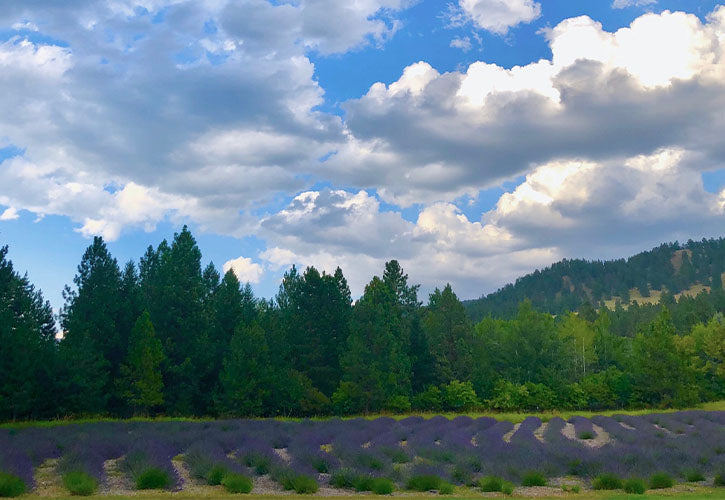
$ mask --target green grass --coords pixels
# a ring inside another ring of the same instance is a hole
[[[552,411],[535,413],[519,412],[498,412],[490,410],[476,410],[459,413],[451,412],[411,412],[403,414],[379,413],[344,416],[343,419],[350,419],[359,418],[374,419],[380,417],[391,417],[397,419],[402,419],[412,416],[420,416],[424,418],[431,418],[437,416],[443,416],[450,419],[460,416],[469,416],[473,418],[484,417],[491,417],[501,421],[508,421],[512,423],[520,423],[529,416],[535,416],[546,422],[552,418],[557,417],[567,420],[574,416],[580,416],[589,418],[593,416],[612,416],[618,414],[636,416],[658,413],[669,413],[688,410],[725,411],[725,400],[715,402],[705,403],[689,408],[663,409],[647,409],[625,410],[620,409],[603,411]],[[205,418],[177,417],[158,417],[152,418],[140,417],[125,419],[97,417],[76,419],[72,418],[42,421],[21,421],[1,423],[0,428],[17,429],[32,427],[51,427],[65,425],[104,422],[208,422],[217,420],[211,417]],[[300,421],[305,419],[288,417],[278,417],[274,420],[283,421]],[[322,421],[342,417],[330,416],[313,417],[312,420]]]

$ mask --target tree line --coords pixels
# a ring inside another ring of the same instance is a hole
[[[487,316],[475,324],[449,284],[429,295],[426,306],[398,262],[392,259],[366,286],[363,295],[354,302],[341,268],[329,275],[310,266],[302,272],[293,266],[284,276],[277,295],[269,301],[255,296],[249,284],[241,284],[232,270],[222,275],[211,263],[202,269],[202,254],[186,226],[172,240],[147,249],[139,261],[120,266],[100,237],[96,237],[83,255],[72,284],[64,289],[65,304],[58,317],[60,335],[50,306],[28,280],[14,269],[6,247],[0,249],[0,420],[92,415],[250,416],[352,414],[383,411],[457,411],[481,406],[500,410],[599,409],[638,406],[682,406],[725,397],[725,297],[721,289],[678,300],[666,294],[658,305],[608,308],[583,304],[578,311],[555,315],[537,310],[531,300],[522,300],[511,318]]]

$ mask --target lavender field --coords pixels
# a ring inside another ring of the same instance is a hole
[[[58,494],[67,494],[59,480],[70,471],[81,471],[95,479],[98,493],[125,494],[140,487],[193,491],[224,482],[224,476],[247,477],[253,481],[253,493],[279,493],[286,489],[301,492],[341,493],[354,490],[370,490],[374,478],[399,490],[409,489],[450,491],[453,485],[478,488],[481,478],[495,476],[518,487],[535,472],[554,488],[568,482],[588,490],[596,478],[608,473],[623,479],[635,477],[646,479],[659,472],[669,475],[676,483],[693,482],[712,485],[717,475],[725,472],[725,412],[685,411],[676,413],[635,416],[554,418],[545,423],[533,416],[516,425],[486,417],[475,419],[463,416],[452,419],[411,417],[396,421],[391,418],[287,422],[272,420],[246,420],[142,422],[108,422],[0,429],[0,472],[20,478],[30,492],[47,495],[52,485]],[[138,483],[150,469],[168,480],[151,486]],[[307,487],[296,487],[306,481]]]

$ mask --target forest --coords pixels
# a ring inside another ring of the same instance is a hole
[[[593,275],[606,291],[561,310],[551,311],[554,300],[542,300],[538,288],[552,297],[542,276],[574,260],[538,273],[540,284],[529,276],[504,289],[516,303],[478,317],[459,300],[449,284],[434,291],[423,305],[418,289],[396,260],[390,260],[366,286],[362,297],[354,301],[341,268],[329,275],[310,266],[302,272],[293,266],[286,274],[274,299],[256,298],[249,284],[242,284],[231,270],[223,275],[212,264],[202,267],[202,253],[186,226],[172,240],[147,249],[138,261],[120,265],[98,236],[82,255],[73,283],[64,290],[65,304],[57,318],[39,290],[13,267],[7,246],[0,249],[0,421],[77,416],[311,416],[420,411],[591,409],[682,407],[725,398],[725,292],[715,282],[695,297],[674,298],[675,282],[652,274],[643,288],[667,287],[657,304],[605,307],[600,299],[618,287],[603,275]],[[685,271],[698,279],[712,277],[724,240],[710,240],[691,245],[674,278]],[[656,262],[669,262],[679,245],[665,245],[647,254]],[[631,266],[634,258],[611,264],[612,269]],[[621,271],[631,282],[642,274]],[[592,268],[609,269],[610,263],[594,264]]]

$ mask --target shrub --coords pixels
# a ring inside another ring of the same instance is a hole
[[[671,476],[665,473],[657,473],[652,475],[650,479],[650,489],[660,489],[669,488],[674,485],[674,481]]]
[[[354,489],[359,492],[372,491],[372,486],[374,478],[366,475],[362,475],[357,477],[354,481]]]
[[[229,493],[250,493],[253,488],[253,481],[249,478],[243,475],[234,473],[227,473],[222,479],[221,483]]]
[[[685,477],[688,482],[698,482],[706,480],[704,476],[700,471],[696,470],[691,470],[686,473]]]
[[[473,481],[472,474],[463,466],[459,464],[454,467],[451,473],[453,480],[460,484],[471,484]]]
[[[18,477],[13,475],[0,472],[0,497],[16,497],[22,495],[26,490],[26,484]]]
[[[427,491],[438,490],[443,482],[441,478],[435,475],[430,474],[428,475],[419,475],[410,477],[406,484],[406,488],[410,490],[423,492]]]
[[[386,495],[390,494],[394,491],[395,487],[393,482],[386,478],[377,478],[372,481],[371,490],[374,493],[380,495]]]
[[[546,477],[540,472],[532,471],[524,474],[522,481],[522,486],[546,486],[548,481]]]
[[[514,491],[514,484],[510,482],[506,481],[504,481],[502,485],[501,492],[507,495],[512,495]]]
[[[440,495],[448,495],[453,494],[454,490],[454,486],[451,484],[446,482],[442,482],[440,485],[438,490]]]
[[[323,457],[315,457],[311,459],[311,466],[319,473],[329,473],[329,465],[327,460]]]
[[[435,386],[430,386],[424,391],[414,396],[412,404],[413,408],[417,410],[438,411],[442,409],[443,397],[440,389]]]
[[[260,453],[254,452],[250,452],[243,457],[242,462],[248,467],[253,467],[258,475],[263,475],[269,473],[271,468],[272,464],[271,458],[267,456]]]
[[[490,476],[479,479],[479,486],[483,492],[498,492],[502,491],[504,481],[500,478],[495,476]]]
[[[410,457],[404,450],[399,447],[387,447],[382,450],[384,454],[390,458],[393,463],[407,463],[411,461]]]
[[[285,488],[294,490],[297,494],[312,494],[318,492],[318,485],[317,481],[313,478],[308,476],[302,475],[297,476],[293,477],[290,484],[291,488]]]
[[[83,471],[71,471],[62,476],[64,487],[73,495],[86,496],[92,495],[97,490],[98,484],[95,478],[92,477]]]
[[[623,486],[626,493],[635,494],[644,494],[647,488],[645,483],[643,480],[639,479],[632,478],[625,481]]]
[[[405,413],[411,411],[411,403],[408,397],[403,395],[399,395],[391,398],[384,405],[385,409],[394,413]]]
[[[208,472],[206,476],[207,483],[210,485],[221,485],[224,478],[229,472],[228,468],[222,464],[217,464],[212,467]]]
[[[336,471],[332,474],[329,483],[331,486],[339,488],[353,488],[358,477],[358,475],[353,469],[344,468]]]
[[[450,383],[443,387],[444,399],[444,403],[447,408],[454,411],[460,411],[470,409],[478,404],[478,398],[471,382],[461,382],[453,379]]]
[[[613,490],[622,488],[622,482],[620,478],[613,474],[609,473],[605,473],[595,478],[592,484],[593,489],[598,490]]]
[[[713,486],[725,486],[725,472],[723,472],[715,475],[713,484],[715,485]]]
[[[594,435],[593,433],[589,431],[585,431],[585,432],[580,433],[578,437],[582,440],[590,440],[594,439]]]
[[[358,455],[357,460],[358,464],[364,467],[374,470],[382,470],[384,466],[383,461],[379,458],[371,454],[367,453],[362,453]]]
[[[136,487],[138,490],[155,489],[163,489],[168,487],[171,482],[169,475],[166,471],[155,467],[149,467],[139,474],[136,480]]]

